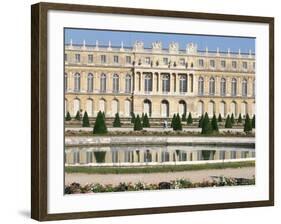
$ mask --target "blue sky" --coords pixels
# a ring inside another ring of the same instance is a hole
[[[65,28],[65,43],[70,43],[71,38],[74,45],[75,44],[82,44],[84,39],[86,42],[86,44],[90,44],[95,45],[97,39],[100,45],[107,45],[110,40],[112,46],[120,46],[122,40],[125,47],[131,47],[136,40],[143,41],[146,48],[150,48],[152,42],[158,41],[162,41],[162,47],[167,49],[170,42],[174,41],[179,43],[180,49],[185,49],[187,43],[192,42],[197,44],[199,50],[204,50],[207,46],[209,51],[216,51],[217,47],[221,51],[226,52],[229,47],[232,52],[238,52],[239,47],[242,53],[248,53],[250,49],[254,54],[255,50],[255,38],[251,38],[227,36],[213,36],[201,35],[179,34],[154,33],[140,32],[131,32],[99,30],[89,29],[75,29]]]

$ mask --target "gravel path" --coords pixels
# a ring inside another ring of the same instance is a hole
[[[168,181],[177,179],[182,178],[188,179],[192,182],[201,182],[204,180],[212,180],[210,176],[218,176],[222,175],[228,177],[252,178],[255,173],[255,167],[246,167],[242,168],[230,168],[224,169],[202,170],[194,171],[172,172],[167,173],[133,174],[95,174],[73,173],[66,173],[65,178],[65,184],[69,184],[75,182],[77,182],[83,185],[90,183],[111,184],[115,185],[121,182],[130,182],[135,183],[140,181],[146,183],[158,183],[162,181]]]

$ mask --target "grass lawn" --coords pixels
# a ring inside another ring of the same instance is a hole
[[[247,167],[251,167],[255,166],[255,161],[247,161],[243,162],[234,162],[220,163],[200,164],[178,165],[169,165],[155,166],[133,167],[95,167],[91,166],[79,167],[65,167],[65,172],[70,173],[77,173],[100,174],[125,174],[144,173],[148,173],[171,172],[175,172],[195,170],[214,169],[236,168]]]

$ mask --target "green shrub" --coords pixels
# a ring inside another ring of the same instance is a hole
[[[104,116],[102,112],[100,111],[99,111],[95,122],[93,130],[93,134],[105,134],[107,133],[107,129]]]
[[[106,152],[104,151],[95,151],[94,154],[95,158],[97,163],[104,163],[105,162],[105,158]]]
[[[134,131],[139,131],[143,129],[140,117],[139,116],[138,114],[137,117],[135,119],[134,127]]]
[[[218,122],[222,122],[222,118],[220,113],[219,112],[218,121]]]
[[[242,123],[242,117],[240,112],[237,123]]]
[[[203,118],[204,118],[203,115],[201,115],[198,123],[198,128],[202,128]]]
[[[234,124],[235,122],[234,114],[232,112],[231,117],[231,123]]]
[[[232,123],[229,115],[228,115],[225,122],[225,128],[232,128]]]
[[[182,116],[181,120],[184,122],[185,120],[186,122],[186,113],[183,113]]]
[[[193,122],[192,116],[190,111],[187,119],[187,124],[192,124]]]
[[[75,121],[76,120],[80,121],[81,119],[80,112],[78,110],[75,117]]]
[[[83,118],[82,127],[90,127],[90,124],[88,116],[87,111],[85,111],[84,114]]]
[[[132,111],[131,113],[131,123],[134,124],[135,120],[135,115]]]
[[[218,132],[219,131],[217,122],[216,115],[214,114],[211,122],[212,130]]]
[[[143,120],[143,127],[150,127],[149,119],[147,113],[145,113]]]
[[[67,112],[65,119],[65,121],[70,121],[71,120],[71,116],[69,112]]]
[[[252,131],[252,123],[250,119],[248,114],[246,114],[246,116],[244,126],[244,132],[247,132],[245,133]]]
[[[171,127],[174,128],[176,118],[176,114],[174,114],[171,122]]]
[[[252,119],[252,128],[255,128],[255,114]]]
[[[121,127],[120,116],[119,118],[119,113],[116,113],[115,116],[115,118],[113,122],[113,127]]]
[[[208,115],[208,113],[206,112],[202,122],[202,127],[201,134],[210,134],[212,133],[212,129],[210,121]]]
[[[178,113],[176,116],[175,124],[175,128],[172,129],[174,130],[182,130],[181,118],[180,117]]]

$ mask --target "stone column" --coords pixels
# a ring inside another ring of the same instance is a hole
[[[215,79],[215,95],[218,96],[220,95],[220,80],[218,76],[216,76]]]
[[[112,86],[113,88],[112,83],[112,74],[111,73],[107,73],[106,84],[106,92],[112,92],[113,89]]]
[[[67,91],[72,92],[73,92],[74,86],[73,72],[66,73],[68,74],[68,82],[67,80],[68,84],[67,83],[68,86]]]
[[[144,91],[143,82],[143,72],[141,72],[139,73],[140,81],[140,92],[143,92]]]
[[[251,97],[252,95],[253,97],[253,83],[254,79],[251,77],[249,77],[248,80],[247,85],[248,91],[247,96]]]
[[[204,95],[209,95],[209,78],[206,74],[204,77]]]
[[[99,92],[100,90],[100,73],[99,75],[96,71],[94,74],[94,92]]]
[[[125,82],[124,75],[125,74],[121,73],[119,75],[119,92],[121,93],[125,92]]]
[[[238,77],[237,80],[237,96],[242,96],[242,88],[240,87],[242,87],[241,83],[242,85],[242,81],[240,77]]]
[[[160,93],[161,92],[160,85],[160,73],[157,73],[157,92]]]
[[[162,74],[160,72],[159,75],[159,92],[162,93],[162,76],[161,78]]]
[[[174,91],[178,94],[180,90],[179,89],[179,74],[176,74],[175,88],[176,91]]]
[[[80,92],[87,92],[87,72],[81,72],[80,75]]]
[[[226,80],[226,96],[231,96],[231,82],[232,78],[231,77],[227,77]]]
[[[193,75],[193,88],[194,86],[193,91],[195,94],[196,96],[198,93],[198,79],[197,75]]]
[[[152,92],[155,93],[157,92],[157,74],[153,72],[152,73]]]

